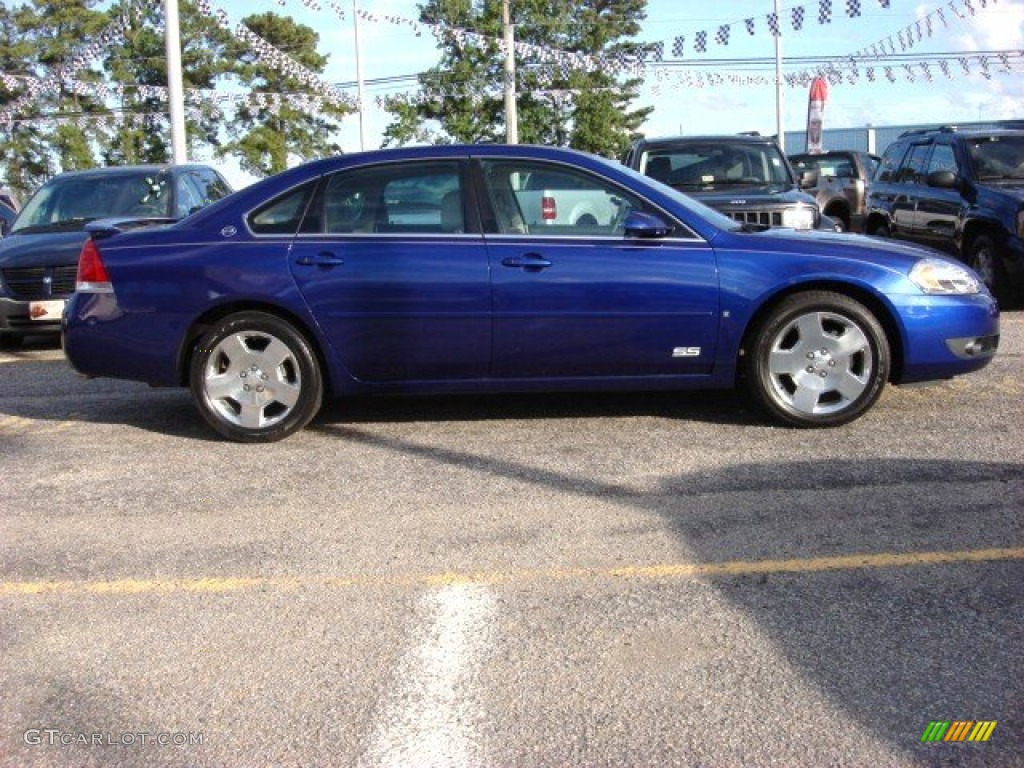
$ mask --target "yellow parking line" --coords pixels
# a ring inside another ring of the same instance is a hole
[[[487,572],[454,572],[416,575],[332,577],[317,576],[208,578],[202,579],[127,579],[108,581],[70,581],[0,582],[0,597],[58,594],[134,594],[179,592],[216,593],[263,589],[294,589],[310,587],[342,588],[361,587],[414,587],[471,584],[495,585],[542,581],[621,579],[648,580],[679,579],[714,576],[791,573],[919,566],[1024,559],[1024,548],[1001,548],[963,551],[867,554],[781,560],[731,561],[716,563],[684,563],[606,568],[543,569]]]

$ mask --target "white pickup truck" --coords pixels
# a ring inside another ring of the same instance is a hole
[[[524,219],[531,232],[536,232],[545,227],[605,228],[612,226],[619,213],[622,200],[599,187],[587,188],[585,179],[567,174],[532,172],[514,182],[515,194]]]

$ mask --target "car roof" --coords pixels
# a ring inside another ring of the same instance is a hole
[[[897,138],[901,139],[912,140],[920,138],[933,138],[937,136],[944,136],[970,138],[998,136],[1024,136],[1024,129],[1001,128],[984,129],[980,128],[959,129],[948,127],[933,129],[924,129],[904,132]]]
[[[170,164],[144,164],[111,166],[61,172],[50,179],[62,178],[84,178],[124,174],[129,173],[160,173],[177,169],[181,170],[207,168],[207,165],[191,163],[178,165]]]
[[[634,145],[640,147],[685,145],[695,143],[733,143],[756,144],[776,144],[774,137],[745,134],[713,134],[709,135],[673,136],[638,139]]]

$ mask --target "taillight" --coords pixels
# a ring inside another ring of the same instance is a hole
[[[113,288],[99,252],[94,240],[90,239],[86,240],[80,253],[76,280],[76,291],[80,292],[103,293],[113,293]]]
[[[557,207],[555,199],[550,196],[543,196],[541,200],[541,207],[542,219],[546,221],[555,220],[557,217]]]

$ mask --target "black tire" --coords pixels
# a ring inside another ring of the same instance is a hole
[[[869,235],[884,238],[891,238],[891,231],[889,226],[885,221],[872,225],[871,229],[866,233]]]
[[[884,330],[872,312],[860,303],[842,294],[820,291],[810,291],[785,297],[769,314],[754,332],[746,355],[747,381],[756,400],[778,421],[798,427],[825,427],[845,424],[863,415],[879,397],[888,378],[890,367],[890,349]]]
[[[968,245],[966,262],[981,278],[991,293],[1003,307],[1009,306],[1013,298],[1009,288],[1002,259],[1002,255],[994,241],[988,234],[980,234],[971,239]]]
[[[323,379],[317,359],[306,338],[287,321],[265,312],[245,311],[224,318],[199,339],[190,364],[190,386],[194,403],[205,421],[221,435],[235,441],[250,443],[278,441],[303,428],[318,413],[323,397]]]
[[[850,221],[849,212],[842,208],[835,208],[825,212],[825,215],[831,218],[834,222],[838,224],[842,232],[850,232]]]
[[[575,226],[591,228],[598,225],[597,219],[592,214],[584,214],[575,222]]]

